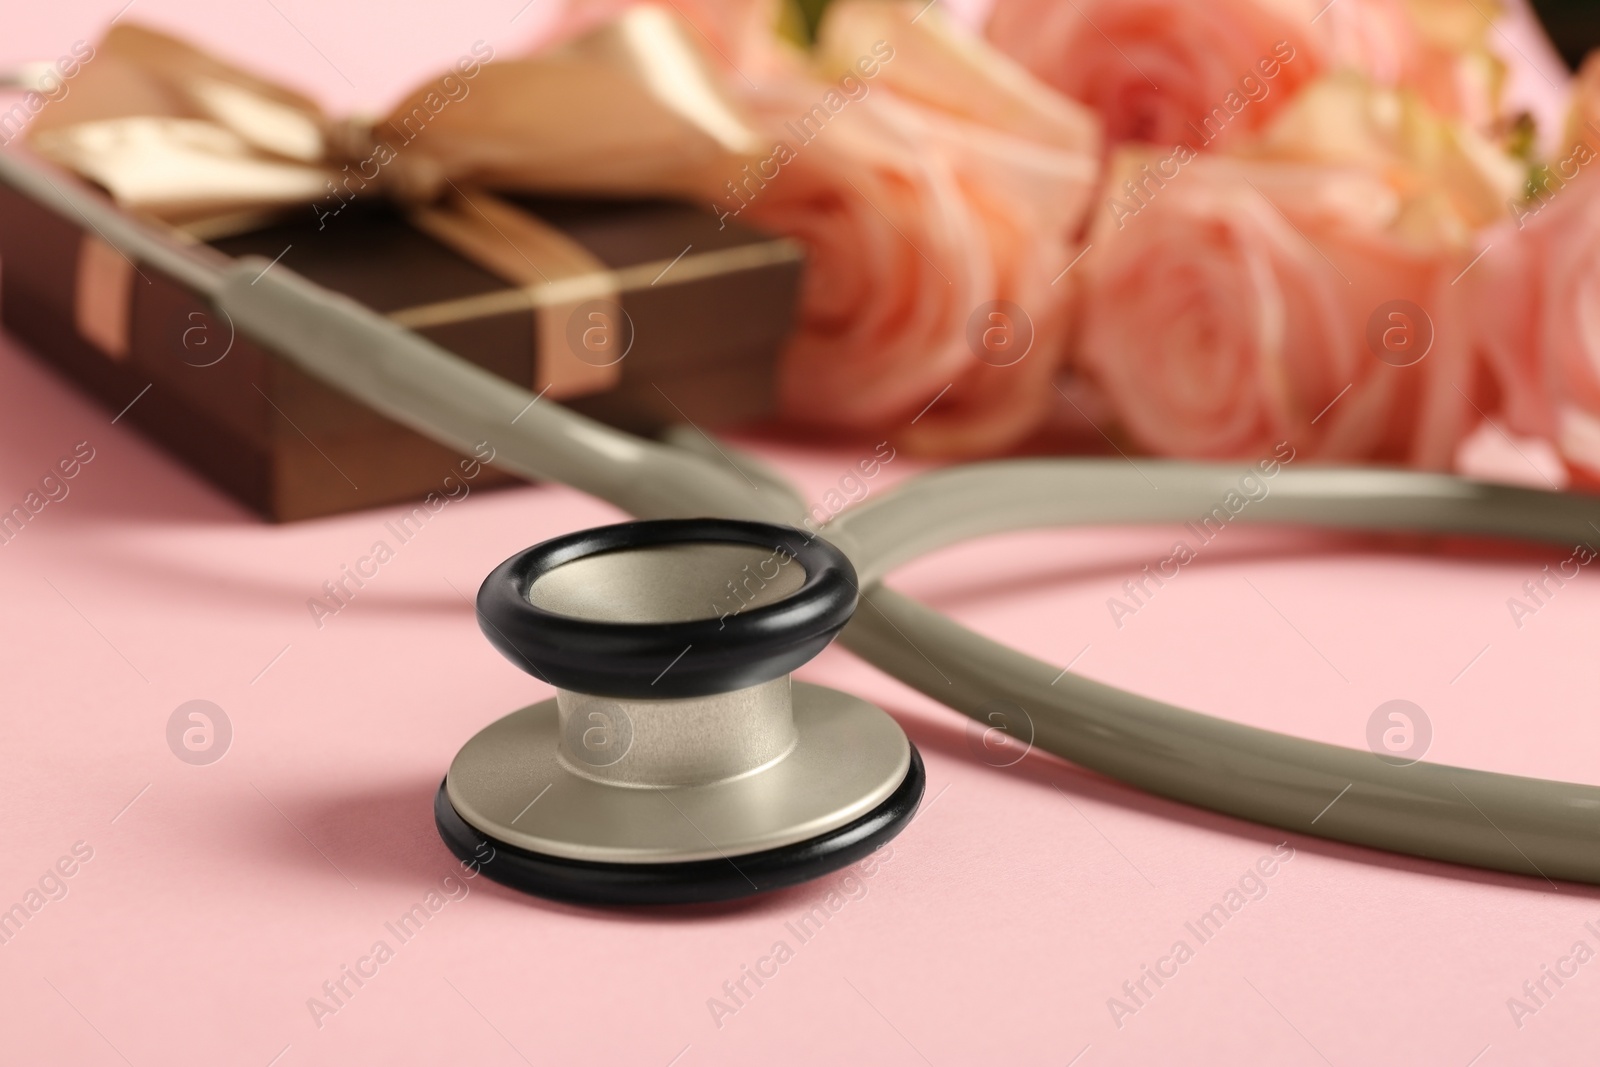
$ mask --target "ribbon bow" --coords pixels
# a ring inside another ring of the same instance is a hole
[[[439,203],[464,186],[508,191],[710,198],[719,180],[758,154],[758,137],[696,48],[686,23],[665,9],[641,4],[582,37],[530,58],[491,62],[492,49],[480,43],[447,73],[417,88],[380,120],[331,119],[309,98],[244,72],[177,39],[128,23],[114,27],[74,81],[72,92],[40,112],[29,135],[36,152],[100,184],[127,209],[174,223],[311,203],[340,191],[376,191],[406,206]]]

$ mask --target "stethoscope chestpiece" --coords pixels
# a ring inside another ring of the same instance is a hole
[[[586,530],[541,543],[510,558],[489,575],[478,592],[477,611],[484,634],[514,664],[557,687],[556,697],[513,713],[476,734],[459,752],[435,800],[436,824],[450,850],[497,881],[539,896],[590,904],[656,904],[727,900],[797,884],[858,861],[900,831],[912,817],[924,789],[921,758],[895,721],[875,706],[833,689],[791,681],[789,673],[821,651],[848,621],[858,601],[853,566],[835,547],[798,529],[754,522],[694,519],[634,522]]]

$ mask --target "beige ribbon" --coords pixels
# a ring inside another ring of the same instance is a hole
[[[592,32],[531,58],[489,62],[481,44],[446,74],[417,88],[380,121],[331,120],[311,99],[240,70],[176,39],[130,23],[114,26],[74,80],[71,93],[42,110],[28,132],[36,152],[98,184],[127,210],[200,231],[226,218],[251,219],[282,209],[318,203],[321,218],[355,194],[384,196],[402,205],[419,228],[526,292],[538,325],[540,364],[534,385],[559,398],[613,385],[621,369],[572,348],[567,321],[576,303],[539,298],[541,287],[594,276],[598,285],[576,286],[592,299],[614,275],[572,239],[486,190],[642,197],[712,198],[724,177],[760,156],[758,137],[700,52],[686,23],[666,9],[640,4]],[[128,279],[88,234],[79,267],[78,322],[84,335],[115,357],[126,355]]]

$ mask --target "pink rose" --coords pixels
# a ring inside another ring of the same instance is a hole
[[[1275,0],[1083,0],[1065,5],[1057,0],[997,0],[986,32],[992,41],[1046,82],[1101,114],[1111,142],[1142,141],[1167,146],[1185,143],[1197,149],[1236,142],[1241,132],[1263,128],[1303,84],[1332,71],[1352,69],[1382,86],[1411,88],[1441,113],[1486,129],[1494,118],[1501,66],[1488,49],[1490,0]]]
[[[1096,178],[1100,147],[1093,119],[1035,82],[978,40],[955,35],[932,10],[913,22],[919,5],[842,1],[830,8],[812,74],[771,83],[746,96],[775,142],[772,157],[734,181],[717,209],[803,241],[809,251],[798,331],[785,356],[780,383],[783,413],[795,423],[885,433],[923,453],[972,454],[1004,449],[1031,431],[1050,409],[1050,382],[1065,352],[1070,318],[1070,282],[1054,284],[1077,253],[1074,241]]]
[[[1368,322],[1380,316],[1380,347],[1395,353],[1422,344],[1431,327],[1410,308],[1436,307],[1441,258],[1409,249],[1388,233],[1399,209],[1398,196],[1378,178],[1359,169],[1196,156],[1119,229],[1107,216],[1092,234],[1086,273],[1081,360],[1108,393],[1128,432],[1143,447],[1157,453],[1204,458],[1257,457],[1285,440],[1306,456],[1342,460],[1383,459],[1443,468],[1469,426],[1470,404],[1450,388],[1461,364],[1452,346],[1437,345],[1415,366],[1393,367],[1368,343]],[[1126,149],[1113,164],[1120,173],[1132,173],[1142,154]],[[1379,309],[1392,303],[1398,319]],[[1449,327],[1440,315],[1431,329]]]
[[[1314,26],[1298,7],[1261,0],[1081,0],[1071,4],[1052,0],[997,0],[987,28],[989,39],[1044,81],[1100,114],[1110,142],[1141,141],[1164,145],[1187,143],[1200,147],[1219,137],[1259,128],[1297,88],[1321,71]]]
[[[1503,214],[1520,170],[1462,125],[1441,122],[1416,103],[1346,74],[1311,85],[1250,148],[1249,158],[1127,147],[1114,156],[1106,190],[1113,203],[1089,234],[1093,250],[1087,260],[1080,360],[1105,388],[1126,429],[1142,446],[1166,454],[1213,457],[1255,456],[1284,439],[1312,457],[1345,460],[1374,459],[1445,468],[1487,401],[1474,370],[1461,290],[1452,284],[1471,261],[1475,231]]]
[[[1538,213],[1484,235],[1484,257],[1463,282],[1463,307],[1478,347],[1495,374],[1505,418],[1513,432],[1550,439],[1577,480],[1593,485],[1600,480],[1600,182],[1582,179],[1551,192]]]

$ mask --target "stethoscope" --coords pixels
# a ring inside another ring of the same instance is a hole
[[[763,463],[688,427],[652,442],[600,425],[467,363],[364,307],[257,259],[212,264],[74,187],[64,187],[11,156],[0,155],[0,178],[95,232],[132,260],[169,273],[209,299],[232,327],[382,413],[464,454],[488,440],[500,466],[534,480],[564,482],[646,520],[568,534],[517,553],[486,578],[476,601],[481,628],[500,652],[558,693],[487,726],[459,751],[435,799],[436,823],[448,848],[495,880],[543,896],[589,903],[628,904],[724,900],[796,884],[863,858],[907,825],[924,790],[922,760],[894,719],[863,700],[788,677],[834,638],[889,674],[971,717],[1001,700],[1026,711],[1036,747],[1155,794],[1291,831],[1422,857],[1538,877],[1600,884],[1600,788],[1391,758],[1228,722],[1100,684],[991,641],[880,584],[900,564],[966,539],[1043,526],[1180,522],[1208,511],[1236,485],[1240,471],[1225,465],[1084,460],[1020,460],[964,465],[916,477],[834,518],[823,538],[801,527],[805,509],[797,492]],[[1517,538],[1572,547],[1600,531],[1600,500],[1403,471],[1296,467],[1278,472],[1272,492],[1236,517],[1242,521]]]

